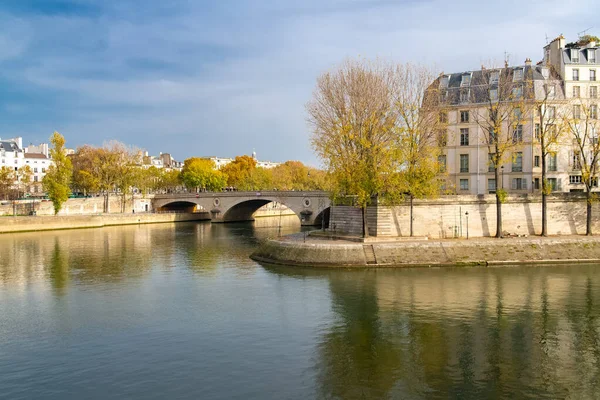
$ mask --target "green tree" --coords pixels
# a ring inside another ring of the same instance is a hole
[[[33,171],[29,165],[26,165],[20,168],[19,168],[16,174],[18,185],[19,197],[21,193],[25,194],[28,192],[31,182],[33,178]]]
[[[391,177],[401,166],[395,129],[397,113],[394,109],[393,82],[394,74],[391,68],[362,60],[352,60],[345,63],[335,71],[325,73],[319,77],[312,101],[307,106],[309,121],[313,129],[312,146],[332,177],[333,198],[348,195],[354,196],[363,216],[363,236],[369,236],[366,212],[368,206],[375,195],[385,192],[392,196],[397,187],[391,185]]]
[[[211,191],[219,191],[227,185],[227,176],[219,170],[215,170],[214,164],[211,160],[201,158],[193,157],[185,160],[184,162],[184,166],[181,172],[181,179],[185,186],[189,188],[198,190],[199,189]]]
[[[59,212],[63,205],[68,199],[70,192],[70,186],[72,175],[72,165],[71,161],[67,155],[64,148],[65,140],[63,136],[55,131],[50,139],[52,146],[50,150],[50,154],[53,164],[48,168],[47,172],[42,181],[44,189],[47,193],[49,198],[53,203],[55,214]]]

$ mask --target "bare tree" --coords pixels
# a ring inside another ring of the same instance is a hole
[[[549,156],[555,154],[556,146],[562,142],[565,137],[565,125],[561,117],[564,104],[564,95],[560,79],[556,72],[551,68],[547,68],[542,74],[542,80],[535,80],[533,76],[535,70],[530,70],[528,75],[533,83],[532,97],[530,99],[532,107],[533,105],[534,136],[533,140],[539,145],[541,161],[542,205],[542,221],[541,236],[547,236],[547,196],[552,192],[553,188],[547,179],[548,168],[547,164]]]
[[[570,161],[572,169],[581,171],[581,183],[585,185],[586,195],[586,235],[592,235],[592,205],[597,199],[597,195],[592,192],[593,188],[598,186],[598,164],[600,160],[600,145],[598,137],[600,130],[600,122],[598,118],[598,105],[579,98],[573,98],[568,102],[568,106],[563,109],[564,113],[562,117],[564,123],[573,140],[574,151],[572,152]]]
[[[495,195],[496,199],[496,238],[502,237],[502,205],[506,197],[506,192],[502,187],[498,187],[500,167],[509,160],[512,151],[521,147],[523,139],[523,124],[529,111],[529,104],[524,100],[531,95],[531,83],[525,79],[524,67],[512,68],[486,68],[482,66],[481,71],[473,75],[470,87],[461,88],[459,95],[462,101],[475,103],[472,109],[473,119],[481,130],[490,155],[489,163],[493,169],[496,185]]]

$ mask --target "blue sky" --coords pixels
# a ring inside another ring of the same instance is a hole
[[[190,156],[232,156],[257,152],[259,159],[277,161],[295,159],[319,165],[310,147],[305,105],[310,99],[317,76],[349,57],[378,57],[389,61],[430,63],[447,72],[475,69],[491,60],[502,60],[506,50],[512,64],[522,64],[526,57],[539,61],[546,35],[552,39],[562,32],[571,42],[581,30],[598,25],[589,32],[600,35],[600,2],[593,0],[571,1],[537,0],[492,2],[480,1],[304,0],[300,1],[268,0],[0,0],[0,138],[22,136],[25,143],[46,141],[55,129],[63,134],[70,148],[87,143],[98,145],[113,138],[153,153],[169,152],[181,160]]]

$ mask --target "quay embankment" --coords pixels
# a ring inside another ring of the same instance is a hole
[[[454,266],[488,266],[501,265],[575,263],[593,263],[600,262],[600,237],[574,236],[536,237],[518,237],[499,239],[492,238],[421,240],[404,239],[400,240],[376,240],[363,243],[344,239],[335,240],[307,235],[302,233],[264,241],[250,258],[263,263],[310,267],[431,267]]]
[[[10,216],[0,217],[0,233],[8,233],[53,230],[93,228],[98,228],[107,226],[126,225],[181,222],[194,221],[210,220],[210,215],[206,212],[200,212],[198,213],[142,213],[120,214],[78,215],[34,216],[20,216],[12,217]]]

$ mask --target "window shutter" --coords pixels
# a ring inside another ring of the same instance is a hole
[[[527,189],[527,181],[526,179],[522,179],[522,189]]]
[[[515,190],[517,185],[517,181],[516,178],[513,178],[512,181],[512,189]]]
[[[562,190],[562,180],[561,178],[557,178],[556,181],[556,189],[560,191]]]

